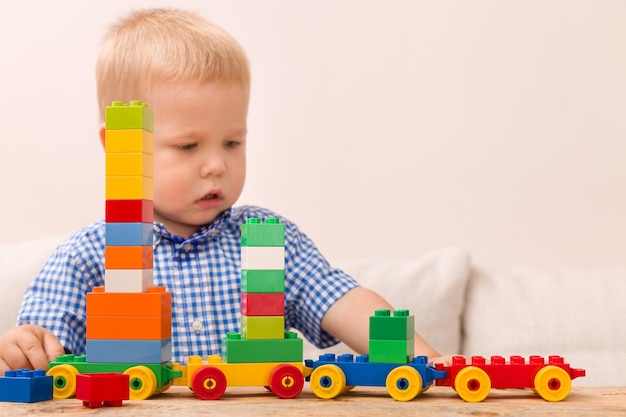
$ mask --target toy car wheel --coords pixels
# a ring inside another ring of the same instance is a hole
[[[47,371],[47,375],[53,377],[53,396],[57,399],[66,399],[74,396],[76,392],[76,377],[79,373],[77,369],[74,366],[66,364],[58,365],[51,368]]]
[[[386,387],[388,392],[391,397],[398,401],[409,401],[413,399],[421,392],[422,384],[422,378],[417,370],[409,366],[401,366],[396,368],[395,368],[387,375],[386,382]]]
[[[537,393],[545,400],[554,402],[557,401],[561,401],[569,395],[571,388],[571,379],[568,373],[558,366],[549,365],[540,369],[537,373],[534,379],[534,387]]]
[[[134,366],[123,372],[129,376],[129,388],[130,386],[129,397],[130,400],[143,400],[149,398],[154,395],[157,389],[157,382],[156,377],[152,370],[145,366]]]
[[[457,373],[454,383],[454,387],[460,397],[467,402],[479,402],[484,400],[488,395],[491,389],[491,382],[490,378],[484,370],[474,366],[468,366]]]
[[[207,400],[215,400],[220,398],[225,392],[227,385],[227,380],[223,372],[219,369],[214,367],[209,366],[199,369],[194,375],[192,381],[192,388],[194,392],[200,399]]]
[[[324,399],[331,399],[336,397],[342,393],[348,391],[348,387],[346,387],[346,378],[344,373],[341,368],[336,365],[330,364],[326,364],[314,369],[310,378],[310,384],[312,392],[318,397]]]
[[[304,377],[301,371],[293,365],[284,364],[275,368],[270,375],[270,387],[273,393],[280,398],[288,399],[296,397],[302,391],[304,384]]]

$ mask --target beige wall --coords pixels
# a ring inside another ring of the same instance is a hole
[[[132,1],[133,6],[176,4],[195,7],[238,37],[250,55],[254,78],[250,117],[249,176],[241,202],[267,206],[293,219],[314,238],[331,260],[368,256],[407,258],[427,250],[456,244],[469,250],[477,263],[505,266],[516,265],[594,267],[624,264],[626,193],[626,1],[362,1],[239,1]],[[61,2],[1,2],[0,7],[0,186],[0,244],[71,231],[103,215],[103,155],[98,142],[93,70],[97,47],[106,23],[128,10],[127,1],[86,2],[70,0]]]

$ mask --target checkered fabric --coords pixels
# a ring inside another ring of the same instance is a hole
[[[239,331],[240,305],[240,226],[247,218],[256,217],[263,219],[277,217],[286,224],[285,241],[285,327],[299,329],[306,338],[319,347],[328,347],[338,342],[335,338],[321,329],[321,321],[328,308],[358,283],[340,269],[332,268],[310,239],[292,223],[269,210],[253,206],[242,206],[229,209],[187,239],[170,234],[161,223],[154,223],[154,285],[164,286],[172,293],[173,361],[184,362],[189,355],[221,354],[221,339],[227,332]],[[34,324],[47,328],[57,336],[66,349],[77,355],[85,353],[85,308],[86,294],[96,286],[104,286],[104,267],[105,223],[101,220],[79,231],[60,245],[45,265],[25,294],[18,318],[18,324]]]

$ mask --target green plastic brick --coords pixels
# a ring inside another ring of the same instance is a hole
[[[281,340],[284,336],[284,325],[285,323],[284,316],[249,316],[241,315],[241,335],[246,339],[253,339],[257,340],[268,339]]]
[[[303,342],[294,332],[284,332],[285,339],[263,340],[258,340],[242,339],[240,333],[230,333],[223,339],[222,350],[222,356],[225,362],[230,363],[257,363],[280,362],[303,362]]]
[[[285,225],[281,223],[279,219],[275,218],[266,219],[264,223],[258,218],[248,218],[245,223],[241,225],[241,246],[248,246],[280,247],[285,245]]]
[[[118,101],[114,101],[111,106],[107,106],[105,110],[105,126],[107,130],[140,129],[153,132],[153,112],[146,104],[139,101],[131,101],[129,105]]]
[[[369,340],[369,362],[374,363],[405,364],[411,361],[414,356],[414,339],[407,340]]]
[[[414,338],[415,329],[414,316],[410,315],[408,310],[396,310],[391,317],[389,310],[377,310],[374,316],[370,316],[370,339],[377,340],[405,340]]]
[[[80,374],[91,373],[105,373],[109,372],[118,373],[122,373],[128,369],[137,366],[144,366],[150,369],[156,377],[157,387],[163,386],[169,383],[174,378],[182,377],[182,371],[177,370],[173,370],[170,362],[158,364],[148,364],[142,363],[138,364],[120,363],[87,363],[85,355],[75,356],[70,354],[56,357],[56,361],[51,361],[49,365],[52,368],[59,365],[70,365],[77,369]]]
[[[284,281],[285,275],[284,270],[241,270],[241,291],[248,293],[280,293],[284,292]]]

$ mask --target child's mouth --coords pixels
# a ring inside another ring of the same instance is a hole
[[[214,208],[220,206],[222,202],[223,196],[219,191],[215,193],[209,193],[204,196],[198,200],[197,204],[202,208]]]

